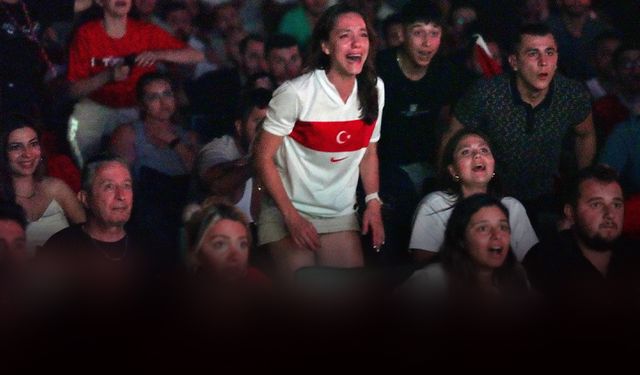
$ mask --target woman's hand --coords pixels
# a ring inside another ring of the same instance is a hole
[[[385,236],[382,218],[381,209],[382,203],[378,200],[375,199],[368,202],[365,210],[363,214],[363,235],[368,234],[371,230],[372,243],[375,250],[379,252],[385,241]]]
[[[291,236],[291,237],[298,246],[314,251],[320,249],[320,241],[319,236],[314,226],[307,220],[301,216],[298,212],[295,212],[288,217],[285,217],[285,222]]]

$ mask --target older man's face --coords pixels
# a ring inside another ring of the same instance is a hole
[[[97,171],[92,186],[92,191],[88,194],[85,204],[92,213],[93,217],[98,220],[101,224],[109,226],[123,226],[130,218],[133,201],[132,179],[129,170],[124,166],[117,162],[110,162],[100,167]]]

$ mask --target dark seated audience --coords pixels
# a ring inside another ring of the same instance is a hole
[[[0,294],[4,290],[3,286],[12,275],[17,268],[20,269],[26,262],[28,258],[26,236],[26,231],[27,221],[23,209],[18,205],[12,202],[0,202]]]
[[[611,309],[615,312],[637,312],[640,305],[640,260],[637,243],[633,244],[625,241],[621,236],[625,208],[623,194],[616,172],[610,168],[601,164],[581,170],[570,188],[564,206],[564,213],[572,223],[571,229],[560,232],[556,240],[540,243],[531,250],[524,261],[532,286],[543,294],[556,307],[564,308],[584,314],[599,312],[594,307]]]
[[[594,124],[598,133],[598,145],[602,147],[612,135],[616,134],[613,138],[620,137],[622,133],[629,132],[617,124],[627,120],[631,121],[640,114],[640,43],[625,42],[614,51],[612,63],[613,67],[616,87],[616,92],[602,97],[593,103]],[[620,138],[613,141],[618,147],[620,144]],[[638,138],[632,136],[632,139]]]

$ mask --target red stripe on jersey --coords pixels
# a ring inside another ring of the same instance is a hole
[[[299,143],[306,147],[317,151],[326,152],[347,152],[359,150],[368,146],[376,123],[368,125],[362,120],[358,120],[344,121],[297,121],[290,136]]]

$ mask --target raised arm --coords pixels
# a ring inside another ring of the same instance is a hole
[[[140,66],[149,66],[154,64],[157,62],[167,62],[181,64],[195,64],[204,61],[204,53],[195,49],[190,47],[179,49],[149,50],[141,53],[136,56],[136,64]]]

